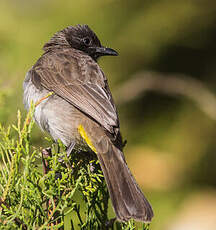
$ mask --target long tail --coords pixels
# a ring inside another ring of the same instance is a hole
[[[150,222],[153,216],[153,212],[151,206],[143,194],[138,186],[127,165],[122,152],[118,148],[113,145],[109,139],[105,137],[105,138],[98,143],[96,147],[99,161],[103,171],[108,188],[112,203],[118,220],[122,221],[126,221],[132,218],[138,221],[146,222]]]

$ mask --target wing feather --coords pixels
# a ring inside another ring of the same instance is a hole
[[[113,127],[119,127],[119,122],[116,108],[114,103],[107,83],[107,79],[100,68],[97,63],[90,58],[84,57],[80,59],[65,51],[60,54],[56,59],[56,54],[49,54],[42,56],[33,68],[31,72],[33,78],[39,77],[40,84],[47,89],[54,92],[67,101],[89,116],[104,127],[104,128],[113,134]]]

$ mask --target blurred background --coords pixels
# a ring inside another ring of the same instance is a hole
[[[216,0],[103,0],[83,0],[75,1],[43,0],[0,0],[0,122],[4,125],[15,122],[18,108],[24,112],[22,101],[22,84],[25,74],[42,54],[42,47],[56,31],[60,30],[69,25],[82,24],[88,24],[96,33],[104,45],[114,48],[121,54],[117,57],[105,57],[100,59],[99,63],[109,79],[109,83],[118,107],[123,137],[128,141],[125,151],[127,161],[135,177],[153,206],[155,216],[151,225],[150,230],[198,230],[202,229],[215,230],[216,226],[216,82]],[[36,126],[33,133],[33,145],[44,147],[43,135]]]

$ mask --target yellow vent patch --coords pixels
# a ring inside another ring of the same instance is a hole
[[[97,153],[96,149],[93,144],[91,140],[88,136],[84,129],[84,127],[80,124],[78,128],[78,130],[81,136],[86,142],[93,152],[94,151],[96,153]]]

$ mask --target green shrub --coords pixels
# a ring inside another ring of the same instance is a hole
[[[32,117],[34,110],[33,106],[23,122],[19,111],[17,126],[13,125],[6,129],[0,125],[0,156],[1,160],[0,169],[0,229],[64,229],[86,229],[135,229],[135,225],[133,221],[121,224],[108,219],[108,204],[109,196],[104,178],[96,156],[93,152],[79,152],[73,151],[69,158],[66,156],[66,152],[62,143],[55,144],[51,142],[51,151],[45,151],[48,155],[42,157],[42,151],[33,147],[31,140],[31,133],[34,123]],[[70,217],[70,222],[68,225],[64,224],[65,217]],[[143,226],[142,230],[148,228],[147,224]],[[41,157],[44,161],[41,165]],[[56,152],[56,145],[58,150]]]

